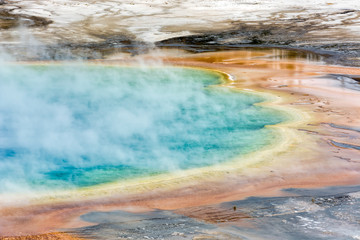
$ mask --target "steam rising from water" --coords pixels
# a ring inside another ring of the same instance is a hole
[[[0,192],[21,191],[25,189],[62,188],[89,186],[110,181],[216,164],[258,149],[270,143],[273,134],[265,125],[278,123],[285,119],[277,111],[254,106],[254,103],[264,101],[259,96],[236,92],[227,88],[212,85],[219,83],[219,76],[213,73],[197,70],[174,68],[150,68],[146,69],[79,65],[28,66],[8,65],[0,68]]]

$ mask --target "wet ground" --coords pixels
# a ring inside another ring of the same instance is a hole
[[[93,226],[70,230],[77,235],[89,239],[222,239],[287,239],[291,240],[318,239],[360,239],[360,211],[358,207],[360,203],[360,186],[351,186],[349,187],[336,187],[320,189],[288,189],[284,191],[294,196],[282,197],[270,197],[266,198],[252,197],[244,200],[178,210],[174,212],[155,210],[151,212],[139,213],[132,213],[124,211],[100,212],[92,212],[81,216],[82,220],[95,224]]]

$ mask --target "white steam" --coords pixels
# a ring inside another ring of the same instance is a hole
[[[155,173],[211,164],[227,160],[235,154],[257,149],[267,143],[261,136],[264,125],[279,121],[278,118],[258,118],[262,113],[269,117],[269,112],[253,107],[252,103],[259,101],[257,96],[235,94],[226,89],[207,87],[207,85],[216,83],[218,76],[200,71],[169,68],[150,68],[146,69],[88,66],[79,64],[74,66],[35,66],[3,65],[0,69],[0,178],[1,182],[0,191],[14,190],[14,185],[33,187],[39,185],[89,185],[138,174]]]

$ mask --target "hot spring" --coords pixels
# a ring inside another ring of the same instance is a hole
[[[285,121],[285,115],[280,111],[255,105],[266,100],[263,96],[221,86],[223,76],[214,72],[196,69],[168,67],[151,68],[86,65],[4,65],[0,69],[0,193],[76,188],[129,179],[219,164],[261,149],[270,144],[276,136],[276,131],[265,127]]]

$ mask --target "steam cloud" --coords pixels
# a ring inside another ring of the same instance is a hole
[[[20,191],[50,187],[86,186],[119,179],[208,165],[228,160],[237,155],[258,149],[270,141],[268,132],[263,125],[276,123],[282,120],[268,109],[253,106],[253,103],[263,101],[259,97],[246,94],[239,94],[225,88],[210,86],[218,82],[218,76],[211,73],[197,70],[170,68],[129,68],[77,65],[30,66],[3,64],[0,71],[0,192]]]

